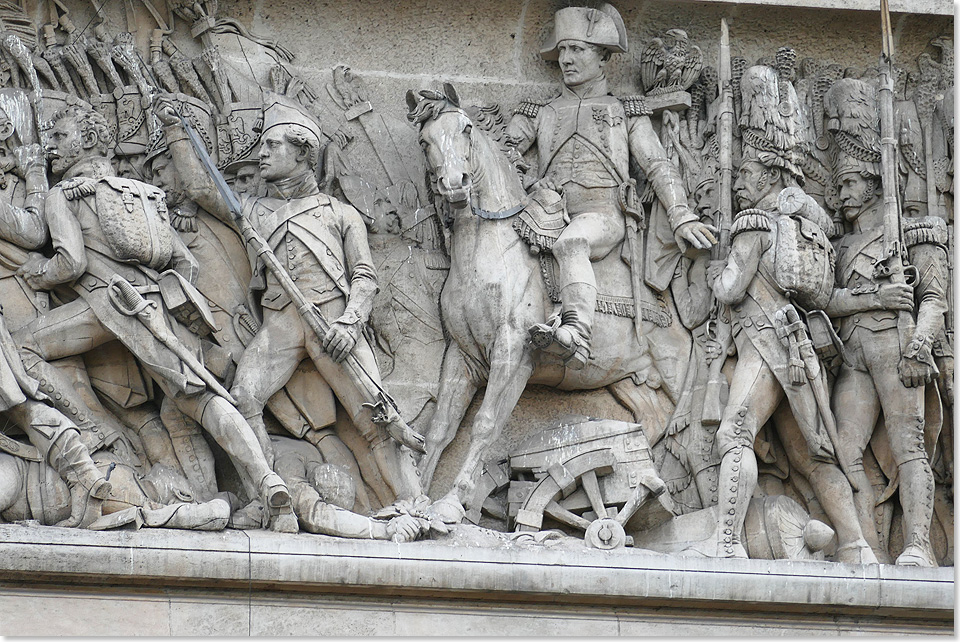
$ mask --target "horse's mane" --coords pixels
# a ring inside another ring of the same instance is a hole
[[[407,119],[414,124],[420,126],[426,121],[434,119],[445,110],[450,108],[457,109],[460,108],[446,97],[436,92],[429,92],[435,95],[423,96],[421,99],[410,111],[407,115]],[[422,95],[428,92],[421,92]]]

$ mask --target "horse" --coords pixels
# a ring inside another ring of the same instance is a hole
[[[562,390],[591,390],[605,387],[630,410],[649,436],[663,428],[670,416],[685,373],[691,338],[682,330],[669,292],[659,295],[660,311],[674,322],[652,321],[637,308],[632,315],[616,314],[603,313],[598,304],[590,359],[582,370],[565,369],[561,358],[533,346],[528,330],[554,313],[556,306],[545,283],[542,259],[522,240],[514,224],[518,213],[531,203],[518,170],[504,152],[461,108],[454,87],[444,84],[444,93],[422,90],[419,97],[408,91],[409,120],[419,127],[418,138],[427,161],[429,179],[435,193],[444,200],[452,223],[449,248],[451,267],[440,298],[443,322],[450,338],[443,358],[436,410],[424,433],[427,451],[419,463],[424,491],[429,490],[440,455],[455,437],[467,408],[482,385],[486,390],[470,431],[466,456],[449,494],[468,508],[488,449],[497,441],[527,384],[543,384]],[[613,291],[632,303],[631,271],[619,252],[613,251],[594,265],[600,293]]]

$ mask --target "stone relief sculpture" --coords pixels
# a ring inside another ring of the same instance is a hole
[[[630,42],[618,9],[606,3],[557,9],[538,51],[561,78],[554,98],[534,100],[524,87],[495,105],[483,94],[472,105],[442,78],[393,102],[378,103],[363,74],[338,63],[318,88],[294,68],[292,52],[251,32],[216,2],[141,4],[157,28],[138,32],[133,11],[122,28],[102,10],[59,1],[46,4],[40,24],[16,3],[0,3],[0,409],[0,519],[79,528],[268,529],[400,542],[491,528],[515,531],[540,545],[562,536],[605,551],[630,546],[672,554],[932,566],[953,564],[953,44],[940,36],[910,69],[887,47],[877,68],[857,69],[783,46],[754,61],[732,56],[724,22],[719,58],[678,24],[645,43]],[[506,431],[531,384],[558,401],[578,391],[601,391],[626,418],[554,415],[519,437]],[[606,74],[616,55],[632,80],[615,94]]]

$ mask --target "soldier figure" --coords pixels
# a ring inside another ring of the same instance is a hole
[[[836,412],[841,447],[848,449],[847,457],[860,488],[855,499],[863,531],[872,545],[881,553],[874,516],[876,497],[864,471],[862,459],[881,411],[898,471],[900,499],[907,535],[906,546],[895,562],[899,565],[932,567],[937,565],[929,540],[934,498],[934,480],[924,442],[924,386],[934,381],[938,373],[931,354],[932,342],[943,326],[946,307],[946,227],[942,219],[929,217],[903,219],[903,238],[918,276],[914,286],[879,281],[873,268],[883,256],[884,235],[883,194],[878,153],[874,158],[841,154],[835,173],[844,218],[852,230],[837,243],[836,288],[826,310],[831,317],[838,319],[846,356],[834,386],[833,405]],[[898,311],[915,312],[916,326],[908,344],[902,348],[898,324]]]
[[[511,141],[522,154],[536,143],[539,160],[539,180],[535,186],[563,193],[570,222],[551,248],[559,266],[558,282],[562,304],[560,324],[539,324],[531,328],[531,335],[538,344],[553,341],[549,349],[565,357],[568,368],[581,369],[590,357],[590,342],[598,289],[591,262],[600,260],[623,243],[626,231],[625,214],[639,216],[640,208],[634,182],[628,177],[631,158],[640,165],[666,209],[670,225],[682,249],[688,243],[697,248],[706,248],[715,242],[713,226],[703,224],[689,208],[679,173],[669,160],[650,122],[650,113],[640,95],[619,99],[609,94],[603,69],[613,53],[627,52],[626,33],[618,11],[606,3],[599,9],[572,6],[556,12],[553,32],[540,54],[547,60],[558,60],[564,78],[560,96],[544,105],[522,102],[507,130]]]
[[[102,116],[86,105],[74,105],[57,112],[48,138],[52,172],[64,178],[46,197],[46,215],[54,252],[52,259],[34,253],[20,271],[25,281],[37,290],[70,283],[80,297],[53,310],[14,333],[28,371],[48,360],[85,353],[117,338],[133,353],[179,410],[202,425],[230,456],[251,498],[261,498],[274,530],[298,531],[286,486],[270,468],[250,426],[224,395],[208,390],[219,386],[199,360],[200,339],[173,318],[160,295],[158,269],[174,268],[163,275],[177,280],[188,293],[192,288],[188,280],[196,278],[197,263],[169,223],[162,190],[138,181],[116,177],[107,155],[110,128]],[[44,376],[60,395],[83,407],[68,380],[52,368],[44,368]]]
[[[796,187],[803,174],[793,161],[796,139],[791,137],[790,108],[797,103],[779,94],[776,72],[768,67],[751,67],[742,78],[743,102],[741,121],[744,149],[734,189],[741,208],[731,231],[732,245],[726,262],[711,262],[707,272],[718,301],[731,306],[738,357],[717,437],[720,465],[717,527],[714,534],[691,550],[712,557],[747,557],[739,539],[749,502],[758,482],[757,462],[753,447],[758,431],[772,417],[793,469],[806,476],[836,530],[840,546],[835,559],[856,564],[878,562],[862,534],[853,501],[851,486],[838,465],[825,421],[831,421],[825,376],[794,304],[793,291],[805,290],[824,303],[829,299],[832,275],[823,277],[823,284],[809,278],[785,286],[783,274],[792,266],[778,264],[784,254],[775,244],[785,241],[790,228],[797,225],[796,237],[819,239],[821,252],[802,256],[800,262],[828,262],[830,246],[823,229],[833,223],[818,205]],[[800,197],[804,206],[798,217],[788,217],[779,211],[784,192]],[[779,143],[766,137],[765,133],[775,129]],[[750,127],[751,123],[764,123],[768,130]]]
[[[279,99],[266,107],[259,155],[260,174],[268,193],[264,198],[250,193],[242,197],[243,214],[268,242],[295,284],[331,324],[326,337],[317,337],[306,324],[275,276],[255,257],[253,289],[262,289],[263,323],[239,363],[232,391],[247,420],[264,436],[263,409],[266,401],[285,385],[302,359],[309,356],[361,433],[367,439],[381,475],[398,499],[412,499],[423,493],[412,454],[401,449],[399,441],[422,450],[422,439],[398,416],[385,425],[374,420],[371,401],[354,374],[339,365],[350,352],[378,384],[381,380],[374,355],[362,331],[371,311],[377,283],[364,224],[356,209],[320,193],[315,175],[322,137],[318,125],[304,111]],[[231,213],[192,148],[170,102],[161,98],[156,110],[165,127],[169,147],[187,195],[222,220],[230,220]]]

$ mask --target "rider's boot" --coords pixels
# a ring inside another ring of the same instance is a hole
[[[562,307],[560,318],[544,324],[537,324],[529,330],[532,343],[537,347],[562,357],[567,367],[574,370],[583,369],[590,357],[590,343],[597,299],[597,288],[591,284],[579,282],[566,285],[561,291]]]

